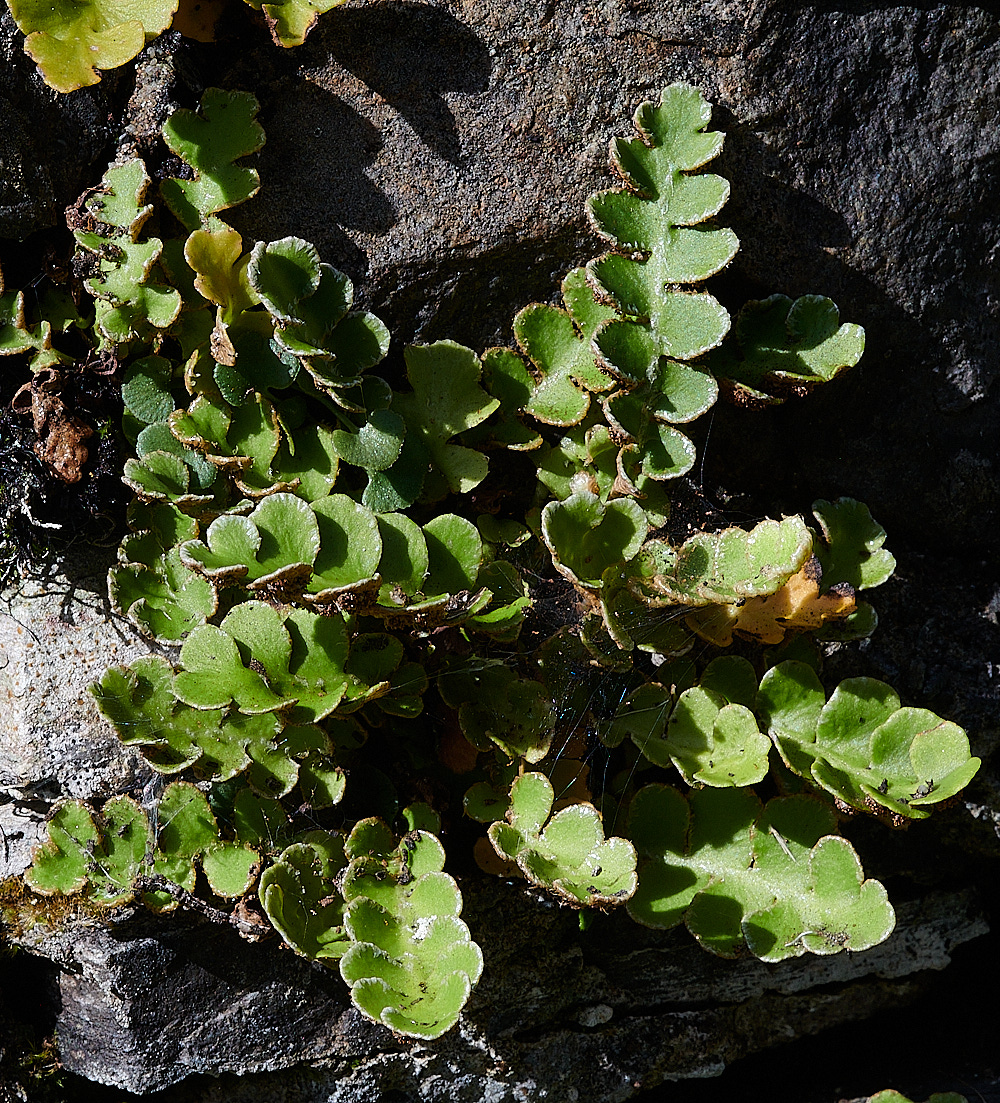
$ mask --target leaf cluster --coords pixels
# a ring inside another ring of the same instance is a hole
[[[865,677],[824,688],[821,644],[867,636],[878,618],[858,594],[886,582],[895,566],[882,529],[860,502],[819,500],[803,515],[670,538],[671,487],[694,464],[695,448],[682,429],[724,395],[746,406],[777,402],[829,381],[860,357],[862,334],[818,296],[747,304],[734,324],[704,283],[733,259],[737,238],[716,223],[730,185],[704,169],[722,147],[701,93],[677,84],[635,114],[637,136],[612,143],[612,162],[624,186],[592,195],[587,212],[609,251],[565,277],[561,305],[530,304],[513,319],[515,347],[477,352],[448,340],[393,351],[384,323],[355,304],[352,282],[296,236],[247,246],[221,215],[257,191],[257,174],[242,161],[264,143],[252,96],[209,89],[198,112],[177,110],[164,128],[165,143],[192,171],[161,182],[158,201],[140,160],[111,167],[73,228],[95,313],[89,340],[122,365],[123,434],[135,450],[122,475],[135,496],[108,589],[116,609],[161,646],[161,653],[108,669],[92,690],[102,715],[168,785],[148,807],[122,795],[96,811],[77,801],[59,807],[27,881],[38,892],[83,892],[109,906],[141,893],[158,910],[177,906],[172,892],[135,887],[153,874],[187,892],[242,897],[254,887],[268,921],[294,951],[338,967],[360,1012],[400,1033],[428,1040],[453,1026],[482,970],[482,956],[460,916],[462,897],[440,842],[459,810],[485,827],[472,855],[482,869],[525,880],[574,909],[625,907],[636,922],[665,928],[683,921],[706,949],[731,957],[746,947],[763,960],[864,949],[887,937],[895,920],[885,893],[836,830],[838,812],[871,812],[898,826],[957,794],[979,768],[963,730],[925,710],[903,706],[890,687]],[[0,349],[47,365],[57,324],[27,320],[17,293],[4,296]],[[609,764],[592,782],[587,759],[597,742]],[[558,618],[544,621],[544,588],[560,593]],[[752,789],[770,776],[783,794],[764,803]],[[144,232],[157,204],[161,239]],[[296,17],[265,4],[269,20]]]
[[[57,92],[71,92],[100,82],[100,72],[122,66],[136,57],[143,47],[172,25],[184,34],[203,41],[213,40],[214,18],[202,16],[200,21],[177,0],[143,0],[140,4],[111,0],[59,0],[55,3],[41,3],[36,0],[6,0],[19,30],[25,35],[24,50],[35,63],[44,81]],[[337,7],[344,0],[283,0],[277,3],[262,3],[258,0],[245,0],[253,8],[261,12],[275,44],[285,47],[301,45],[317,21],[318,15]]]
[[[132,900],[137,879],[146,873],[160,875],[190,892],[195,888],[197,866],[201,867],[213,894],[233,900],[245,894],[255,882],[262,861],[257,849],[239,836],[223,838],[206,796],[190,782],[180,781],[168,785],[157,802],[154,821],[132,797],[122,796],[110,799],[97,814],[81,801],[67,801],[58,806],[48,822],[48,840],[37,852],[25,880],[34,891],[47,895],[86,892],[93,901],[110,907]],[[172,910],[175,905],[167,894],[153,892],[143,895],[146,904],[158,911]],[[243,812],[252,818],[255,811],[252,795],[247,792]]]
[[[353,1002],[364,1014],[409,1037],[431,1039],[453,1026],[484,966],[481,952],[460,917],[461,896],[454,879],[442,871],[445,853],[435,834],[415,826],[398,841],[382,820],[370,818],[358,821],[348,837],[315,831],[288,847],[260,879],[259,897],[268,917],[289,945],[306,957],[328,963],[339,960],[340,973],[351,989]],[[407,818],[416,821],[417,809],[407,809]]]

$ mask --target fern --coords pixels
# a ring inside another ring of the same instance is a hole
[[[838,836],[831,804],[898,822],[923,817],[969,782],[979,767],[964,732],[871,679],[848,679],[826,695],[818,642],[870,634],[878,618],[858,595],[885,582],[895,566],[882,529],[858,501],[815,501],[812,522],[799,515],[671,539],[674,485],[696,458],[682,429],[724,394],[743,404],[772,403],[834,379],[860,357],[864,335],[816,295],[747,304],[728,338],[729,315],[702,284],[732,261],[738,241],[716,222],[730,185],[705,169],[723,145],[699,91],[676,84],[636,112],[637,136],[612,143],[612,162],[625,186],[592,195],[587,212],[610,251],[565,277],[561,305],[530,304],[514,317],[514,347],[478,353],[449,340],[404,348],[395,371],[383,322],[354,305],[354,284],[300,237],[248,244],[220,216],[257,191],[257,173],[241,160],[263,144],[252,96],[209,90],[197,112],[178,111],[164,130],[169,147],[192,171],[161,184],[161,197],[185,231],[167,242],[144,234],[154,207],[141,161],[112,167],[75,230],[96,312],[91,329],[80,311],[70,323],[123,364],[124,434],[136,449],[123,474],[135,497],[109,586],[113,604],[146,634],[175,647],[107,670],[92,691],[101,714],[156,773],[168,778],[156,823],[131,799],[59,805],[26,881],[38,893],[84,893],[106,907],[140,896],[155,911],[197,905],[200,876],[222,900],[256,893],[270,922],[295,952],[339,970],[360,1013],[410,1038],[435,1039],[456,1023],[484,966],[442,849],[460,807],[483,828],[473,854],[483,869],[524,880],[573,909],[622,907],[649,927],[685,924],[706,948],[729,957],[748,950],[766,961],[870,947],[889,935],[895,920],[883,886],[866,878],[851,844]],[[64,324],[31,316],[19,292],[0,298],[0,352],[43,367],[60,361]],[[582,733],[595,732],[609,754],[602,795],[589,790]],[[313,7],[263,5],[280,38],[303,34]],[[555,589],[566,622],[546,638],[531,610],[541,589]],[[816,790],[762,803],[751,789],[774,772]],[[396,811],[411,786],[438,802]],[[506,452],[536,476],[514,486]],[[654,780],[664,768],[681,777],[686,793]]]

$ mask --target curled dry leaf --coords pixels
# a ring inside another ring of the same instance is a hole
[[[54,369],[47,369],[36,374],[31,381],[20,388],[12,400],[12,407],[17,413],[31,417],[36,438],[34,450],[49,472],[65,484],[78,483],[82,477],[82,469],[90,454],[86,441],[94,435],[90,425],[72,413],[60,395],[64,380],[62,373]]]
[[[855,590],[847,583],[839,583],[826,592],[821,592],[822,570],[818,559],[813,555],[779,590],[772,594],[751,598],[740,605],[709,606],[698,610],[685,618],[686,625],[703,639],[719,646],[730,646],[735,635],[769,645],[776,645],[785,638],[786,633],[817,630],[828,622],[842,622],[856,610]]]

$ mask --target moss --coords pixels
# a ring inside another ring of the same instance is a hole
[[[62,930],[82,920],[109,922],[109,911],[90,901],[85,894],[45,896],[32,892],[22,878],[9,878],[0,883],[0,918],[9,939],[13,942],[22,941],[34,935]]]

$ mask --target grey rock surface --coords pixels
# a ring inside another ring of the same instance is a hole
[[[205,1100],[297,1099],[304,1103],[353,1101],[395,1088],[422,1100],[626,1100],[640,1084],[649,1088],[664,1079],[712,1076],[743,1055],[890,1007],[919,991],[922,973],[946,967],[954,947],[986,933],[987,924],[971,895],[936,894],[900,909],[897,930],[887,942],[867,953],[765,965],[757,960],[724,961],[704,953],[682,932],[627,931],[617,916],[600,917],[591,932],[581,935],[573,912],[493,882],[466,884],[466,915],[483,946],[487,969],[457,1030],[430,1046],[399,1038],[355,1012],[338,977],[277,948],[275,939],[254,946],[241,941],[231,929],[179,916],[160,924],[141,912],[112,927],[80,920],[53,934],[40,927],[21,936],[21,944],[57,965],[60,1011],[56,1024],[64,1066],[91,1079],[136,1093],[160,1091],[194,1072],[252,1074],[312,1062],[312,1070],[190,1097]]]
[[[72,578],[60,573],[24,582],[19,588],[0,595],[0,771],[0,851],[0,880],[20,875],[31,862],[31,850],[43,838],[45,817],[55,801],[66,797],[100,801],[118,792],[133,791],[152,773],[138,755],[123,746],[99,714],[87,687],[111,664],[124,664],[151,650],[123,619],[112,614],[106,595],[107,554],[78,557]]]
[[[984,916],[969,895],[934,895],[900,908],[898,930],[887,943],[866,954],[765,965],[752,959],[729,963],[703,953],[683,931],[664,935],[642,930],[618,915],[598,917],[594,929],[581,936],[574,914],[541,896],[492,881],[464,881],[465,917],[484,949],[488,967],[458,1031],[430,1048],[399,1040],[355,1014],[339,978],[278,949],[274,939],[260,945],[244,944],[232,930],[185,917],[123,913],[115,927],[86,910],[62,909],[64,928],[49,934],[44,923],[17,936],[22,945],[57,967],[58,1032],[64,1066],[95,1081],[141,1093],[162,1090],[195,1073],[255,1075],[240,1088],[194,1089],[184,1100],[247,1099],[349,1100],[394,1087],[418,1099],[444,1100],[459,1087],[469,1100],[556,1098],[627,1100],[637,1084],[711,1075],[751,1052],[905,1003],[921,991],[925,971],[945,968],[953,947],[986,933]],[[0,695],[8,701],[2,733],[5,802],[0,806],[5,877],[21,873],[44,834],[45,815],[60,796],[102,800],[113,792],[138,790],[144,768],[107,730],[85,688],[111,662],[125,662],[150,650],[108,607],[100,592],[105,561],[86,557],[72,576],[33,583],[12,595],[0,625]],[[863,821],[852,834],[870,876],[921,878],[934,863],[934,839],[951,835],[965,847],[973,837],[980,851],[997,845],[991,822],[983,821],[979,805],[967,803],[930,821],[940,831],[895,834]]]
[[[84,188],[99,178],[116,137],[115,115],[120,113],[124,101],[120,89],[125,82],[120,74],[113,73],[96,87],[61,96],[47,86],[21,48],[24,40],[6,6],[0,9],[0,238],[23,239],[35,231],[62,225],[63,208],[74,201]]]
[[[719,0],[673,4],[580,0],[570,3],[469,5],[453,2],[350,4],[332,13],[293,57],[265,57],[243,48],[224,72],[227,82],[260,90],[268,143],[261,155],[262,195],[238,213],[234,222],[252,238],[297,233],[316,242],[325,259],[349,272],[401,341],[451,336],[475,346],[510,341],[510,319],[527,300],[553,298],[564,270],[602,251],[582,216],[585,196],[611,182],[606,159],[609,136],[627,133],[634,106],[675,79],[696,82],[716,105],[715,125],[729,133],[720,168],[732,181],[734,195],[720,218],[736,230],[743,248],[717,292],[737,306],[747,295],[824,293],[868,331],[865,365],[820,396],[756,415],[720,409],[709,475],[761,496],[775,496],[774,472],[782,471],[781,491],[804,504],[833,487],[866,501],[892,533],[945,555],[998,529],[996,354],[998,225],[990,196],[1000,141],[990,120],[1000,89],[1000,20],[994,11],[970,5],[808,5],[772,0],[747,5]],[[735,476],[749,432],[758,464]]]

